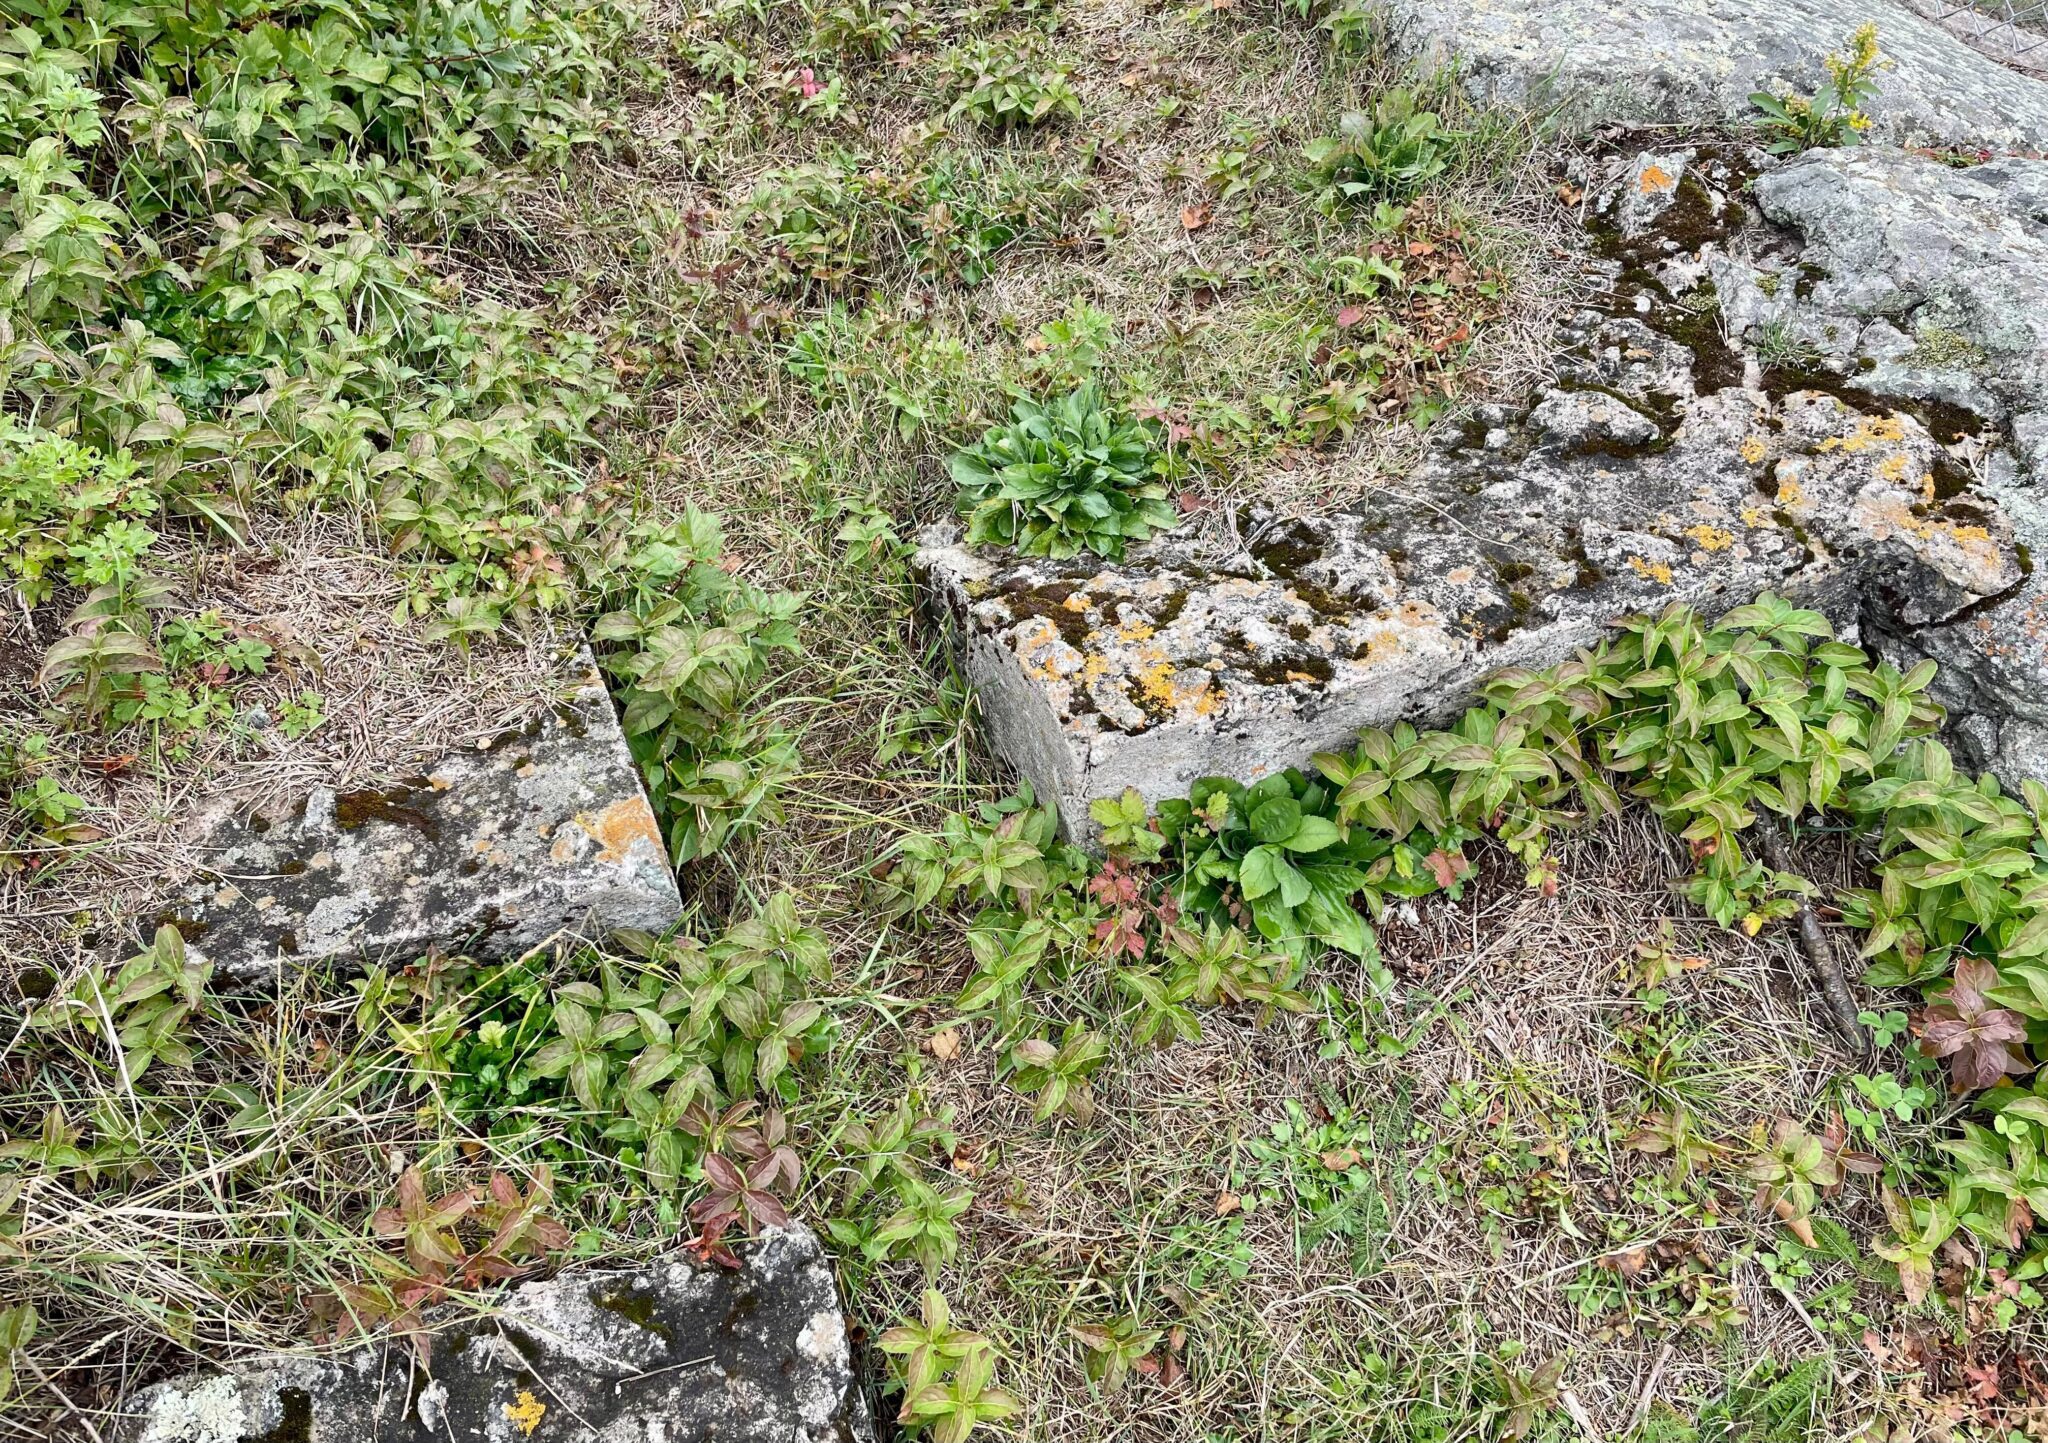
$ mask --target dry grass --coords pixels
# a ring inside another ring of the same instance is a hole
[[[1497,876],[1459,901],[1430,901],[1383,932],[1387,958],[1404,980],[1408,1052],[1388,1059],[1331,1047],[1323,1015],[1270,1024],[1206,1016],[1204,1040],[1162,1053],[1118,1056],[1097,1083],[1102,1105],[1094,1126],[1038,1126],[983,1050],[929,1065],[926,1102],[956,1107],[977,1196],[965,1258],[945,1286],[959,1313],[1002,1337],[1029,1412],[1024,1435],[1039,1440],[1404,1437],[1402,1415],[1436,1389],[1477,1428],[1484,1394],[1457,1396],[1508,1343],[1525,1347],[1525,1363],[1568,1356],[1564,1382],[1604,1437],[1622,1437],[1668,1341],[1656,1397],[1689,1409],[1717,1392],[1733,1358],[1788,1360],[1835,1350],[1743,1254],[1771,1247],[1778,1229],[1725,1184],[1712,1218],[1657,1204],[1662,1163],[1621,1146],[1643,1113],[1667,1102],[1623,1061],[1623,1037],[1647,1018],[1620,965],[1667,926],[1704,965],[1671,990],[1696,1042],[1684,1087],[1716,1134],[1739,1137],[1755,1121],[1812,1115],[1845,1062],[1814,1047],[1821,1032],[1787,944],[1702,927],[1670,894],[1686,863],[1652,818],[1633,815],[1569,846],[1560,895],[1549,899]],[[1220,1247],[1219,1198],[1248,1188],[1248,1144],[1267,1135],[1288,1101],[1379,1122],[1362,1161],[1386,1207],[1357,1238],[1303,1246],[1302,1219],[1285,1207],[1262,1209],[1247,1222],[1243,1279],[1188,1286],[1189,1250]],[[1698,1239],[1716,1260],[1746,1318],[1719,1336],[1650,1307],[1633,1325],[1584,1316],[1566,1289],[1617,1250]],[[1145,1379],[1107,1401],[1086,1379],[1068,1324],[1130,1314],[1155,1327],[1185,1326],[1188,1379],[1171,1389]],[[1501,1216],[1485,1202],[1432,1195],[1433,1180],[1486,1175],[1488,1159],[1517,1156],[1533,1141],[1563,1144],[1541,1176],[1547,1202],[1527,1217]],[[1321,970],[1315,978],[1357,998],[1371,987],[1354,969]],[[894,1278],[903,1306],[918,1280]],[[1446,1115],[1455,1088],[1467,1101]]]

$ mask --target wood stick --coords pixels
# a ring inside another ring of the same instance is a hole
[[[1863,1056],[1868,1048],[1858,1016],[1859,1009],[1831,941],[1810,898],[1801,900],[1796,916],[1800,948],[1819,989],[1835,1033],[1853,1055]],[[1775,872],[1793,872],[1785,842],[1774,821],[1760,818],[1757,831],[1766,862]]]

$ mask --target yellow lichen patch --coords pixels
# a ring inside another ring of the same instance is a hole
[[[1150,639],[1155,633],[1154,628],[1143,621],[1133,621],[1121,625],[1117,632],[1119,639],[1127,643],[1135,643]]]
[[[1760,464],[1767,456],[1767,445],[1763,437],[1752,434],[1744,438],[1739,448],[1739,454],[1746,463],[1753,465]]]
[[[1862,417],[1848,436],[1826,438],[1817,448],[1821,453],[1839,451],[1845,454],[1857,454],[1879,445],[1896,443],[1904,439],[1904,425],[1900,417],[1893,415],[1882,417]]]
[[[1659,562],[1653,562],[1636,555],[1631,555],[1626,558],[1627,565],[1639,575],[1663,585],[1671,585],[1673,578],[1673,572],[1669,565]]]
[[[1319,679],[1310,674],[1288,669],[1284,674],[1286,682],[1294,683],[1316,684]]]
[[[1722,551],[1732,546],[1734,538],[1730,532],[1711,525],[1702,523],[1688,528],[1684,534],[1693,540],[1700,550],[1711,553]]]
[[[1134,679],[1142,696],[1157,708],[1177,715],[1184,705],[1190,705],[1197,716],[1205,716],[1214,712],[1222,700],[1211,687],[1211,677],[1205,672],[1199,673],[1197,680],[1187,684],[1182,683],[1172,662],[1162,659],[1151,662],[1135,673]]]
[[[1777,523],[1774,518],[1758,506],[1751,505],[1743,507],[1740,517],[1744,525],[1752,529],[1775,529]]]
[[[1895,454],[1885,458],[1878,466],[1879,477],[1889,482],[1898,483],[1904,482],[1908,468],[1908,458],[1903,454]]]
[[[1078,613],[1088,611],[1090,604],[1090,599],[1085,592],[1075,592],[1067,597],[1061,604],[1068,611]]]
[[[1653,162],[1643,168],[1638,177],[1638,187],[1640,192],[1646,195],[1662,193],[1671,190],[1676,184],[1675,177]]]
[[[548,1410],[546,1404],[537,1399],[532,1392],[522,1389],[518,1393],[516,1402],[504,1405],[505,1415],[524,1435],[531,1438]]]
[[[1802,485],[1795,479],[1787,478],[1780,481],[1777,490],[1777,500],[1783,505],[1789,508],[1795,508],[1805,503],[1806,498]]]
[[[1974,576],[1969,584],[1973,589],[1986,592],[2004,584],[2008,558],[1989,530],[1979,525],[1968,525],[1917,516],[1904,502],[1882,501],[1859,508],[1865,525],[1880,540],[1892,533],[1910,535],[1925,543],[1952,545]]]

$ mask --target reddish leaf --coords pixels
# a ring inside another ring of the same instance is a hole
[[[1434,875],[1439,887],[1449,889],[1461,878],[1472,873],[1472,865],[1463,855],[1461,851],[1448,853],[1441,849],[1435,849],[1424,859]]]
[[[1948,1059],[1953,1089],[1960,1092],[1995,1086],[2009,1074],[2029,1072],[2033,1066],[2015,1046],[2023,1049],[2026,1038],[2024,1020],[2015,1012],[1990,1005],[1983,991],[1999,982],[1996,966],[1989,961],[1967,958],[1959,962],[1946,1001],[1923,1010],[1918,1026],[1925,1054]]]

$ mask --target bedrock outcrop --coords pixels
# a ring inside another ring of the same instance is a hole
[[[1873,137],[1905,145],[2040,152],[2048,149],[2048,84],[1972,49],[1963,39],[1890,0],[1455,0],[1391,0],[1387,13],[1391,37],[1405,56],[1428,65],[1454,65],[1469,90],[1487,102],[1559,112],[1566,124],[1583,129],[1598,125],[1747,123],[1756,117],[1747,97],[1756,90],[1811,95],[1824,77],[1823,60],[1864,22],[1876,22],[1882,47],[1893,60],[1871,109]]]
[[[2048,287],[2048,162],[2012,160],[1965,170],[1894,149],[1815,152],[1787,163],[1727,141],[1623,153],[1587,164],[1590,302],[1562,328],[1553,380],[1523,407],[1481,409],[1401,482],[1333,515],[1243,514],[1228,545],[1165,536],[1118,563],[1040,561],[966,551],[949,530],[927,534],[918,561],[934,605],[955,627],[994,742],[1084,836],[1087,801],[1132,787],[1154,802],[1211,773],[1253,778],[1346,742],[1361,725],[1444,720],[1469,703],[1475,681],[1505,665],[1546,666],[1593,642],[1614,618],[1679,601],[1713,613],[1770,589],[1814,606],[1903,661],[1937,656],[1964,745],[2009,778],[2048,775],[2048,609],[2030,570],[2043,535],[2043,287]]]

